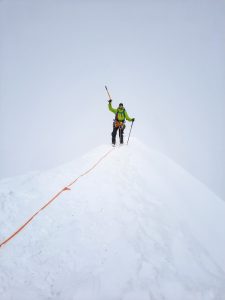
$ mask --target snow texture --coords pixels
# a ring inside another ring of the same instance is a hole
[[[66,191],[41,213],[21,232],[7,244],[0,248],[0,300],[45,300],[49,299],[66,300],[225,300],[225,203],[212,193],[209,189],[172,161],[160,153],[148,148],[136,139],[131,139],[129,146],[117,147],[90,173],[80,179],[72,187],[71,191]],[[2,180],[0,184],[0,242],[9,236],[56,193],[89,168],[111,148],[107,145],[102,145],[79,159],[49,171],[30,173],[26,175]]]

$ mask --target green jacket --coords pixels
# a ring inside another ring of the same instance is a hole
[[[117,114],[118,121],[124,121],[125,119],[131,122],[132,120],[133,119],[129,117],[125,109],[123,107],[122,109],[118,108],[117,109],[113,108],[111,103],[109,103],[108,106],[109,110],[115,114]]]

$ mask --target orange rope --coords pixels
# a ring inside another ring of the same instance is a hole
[[[20,227],[11,235],[6,239],[4,241],[0,243],[0,247],[1,247],[7,243],[12,239],[21,231],[43,210],[51,203],[57,198],[61,195],[60,194],[64,192],[65,191],[69,191],[71,186],[78,180],[83,176],[87,175],[90,172],[110,153],[115,149],[113,148],[112,148],[103,156],[89,169],[85,172],[79,176],[73,181],[68,185],[62,189],[56,194],[43,206],[35,213]]]

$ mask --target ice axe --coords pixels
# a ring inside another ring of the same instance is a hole
[[[113,100],[112,99],[108,90],[107,86],[105,86],[105,88],[109,97],[109,100]]]

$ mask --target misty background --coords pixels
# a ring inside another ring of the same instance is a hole
[[[225,138],[224,133],[225,117],[225,1],[219,0],[129,0],[88,0],[32,0],[0,0],[0,177],[4,178],[36,170],[44,170],[69,161],[99,145],[111,143],[111,137],[113,114],[107,109],[108,99],[104,86],[107,85],[113,99],[113,106],[117,108],[118,102],[123,102],[130,117],[136,117],[132,134],[150,146],[168,156],[179,164],[204,183],[220,197],[225,199]],[[127,122],[127,135],[131,125]]]

